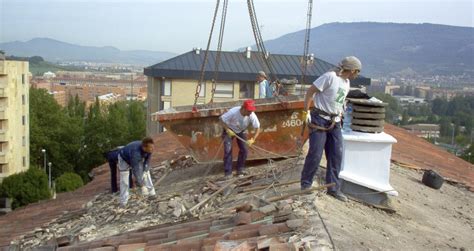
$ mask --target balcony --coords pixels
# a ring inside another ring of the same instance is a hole
[[[6,110],[0,108],[0,120],[6,120],[8,119],[7,116]]]
[[[0,130],[0,142],[7,142],[8,140],[7,132],[3,130]]]
[[[5,88],[0,88],[0,97],[7,97],[7,89]]]
[[[6,64],[5,60],[0,60],[0,76],[2,75],[6,75]]]
[[[4,152],[0,152],[0,164],[5,164],[9,163],[7,161],[6,154]]]

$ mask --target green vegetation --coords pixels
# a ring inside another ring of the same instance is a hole
[[[24,60],[29,62],[29,69],[33,76],[42,76],[45,72],[52,71],[50,72],[65,71],[75,71],[80,70],[80,69],[73,67],[69,67],[57,65],[53,63],[45,61],[42,57],[38,56],[28,57],[22,57],[10,56],[9,58],[16,60]]]
[[[12,175],[4,179],[0,186],[0,197],[7,197],[12,199],[12,208],[16,208],[45,199],[52,197],[48,188],[48,180],[45,172],[40,169],[36,167],[31,167],[28,171]]]
[[[139,140],[145,136],[145,130],[146,112],[143,102],[133,101],[122,101],[104,107],[98,100],[87,109],[84,102],[80,101],[78,97],[71,98],[67,106],[63,108],[58,105],[52,96],[48,94],[46,90],[31,88],[30,93],[30,151],[31,165],[43,165],[43,156],[40,149],[46,149],[47,161],[53,163],[52,174],[53,178],[58,177],[65,173],[73,172],[81,176],[84,182],[88,182],[90,178],[89,174],[92,169],[104,163],[103,153],[117,146],[126,144],[134,140]]]
[[[438,98],[426,104],[411,104],[404,107],[400,106],[395,98],[388,94],[378,93],[373,95],[383,101],[389,104],[386,110],[386,121],[400,126],[411,124],[423,123],[436,124],[440,125],[440,138],[436,140],[439,143],[451,144],[453,140],[456,145],[464,150],[461,157],[474,163],[474,154],[472,145],[474,121],[474,97],[456,97],[449,101]],[[434,142],[432,139],[430,142]]]
[[[56,180],[56,191],[59,192],[64,192],[73,191],[82,186],[83,186],[83,182],[81,177],[78,174],[74,173],[68,172],[63,174],[58,178]]]

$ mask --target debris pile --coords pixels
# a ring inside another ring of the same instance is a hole
[[[160,231],[164,224],[181,225],[194,222],[208,221],[212,224],[206,228],[208,235],[197,238],[203,240],[213,234],[214,230],[222,228],[229,229],[213,243],[213,247],[217,245],[222,247],[233,246],[267,247],[271,245],[290,246],[296,248],[306,246],[330,246],[327,241],[315,237],[315,231],[321,228],[321,224],[303,224],[309,220],[316,221],[314,207],[315,194],[300,191],[297,180],[288,181],[282,178],[288,175],[283,175],[291,160],[282,161],[279,166],[273,163],[261,166],[258,170],[252,171],[252,175],[223,181],[220,165],[197,165],[190,156],[181,156],[176,159],[164,162],[150,169],[156,186],[157,195],[152,197],[144,197],[132,188],[130,201],[125,208],[120,208],[117,194],[100,194],[81,209],[73,212],[65,212],[62,216],[26,235],[14,243],[21,249],[28,249],[41,246],[70,247],[96,244],[105,239],[117,239],[116,247],[130,243],[130,233],[147,229],[152,232]],[[184,241],[176,237],[166,236],[167,241],[175,245]],[[239,232],[246,225],[256,228],[244,234]],[[157,239],[150,238],[143,242],[145,246],[157,243]]]

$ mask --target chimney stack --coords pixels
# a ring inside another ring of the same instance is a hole
[[[247,60],[248,59],[252,58],[251,57],[251,47],[247,47],[245,52]]]
[[[201,50],[201,48],[200,47],[196,47],[192,49],[194,50],[192,51],[194,51],[196,55],[199,55]]]

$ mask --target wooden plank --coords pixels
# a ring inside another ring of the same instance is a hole
[[[351,127],[351,129],[355,131],[359,131],[373,133],[379,133],[383,132],[384,127],[378,127],[360,126],[352,124]]]
[[[372,126],[376,126],[383,127],[384,125],[384,120],[377,120],[359,119],[354,119],[350,122],[355,125],[360,125],[365,126],[363,125]]]
[[[385,114],[383,113],[371,113],[357,112],[353,112],[352,115],[353,118],[370,119],[383,119],[385,118]]]
[[[362,112],[379,113],[385,113],[385,108],[383,107],[372,107],[356,105],[353,105],[352,107],[355,112]]]
[[[242,192],[248,192],[261,190],[269,187],[272,184],[267,184],[265,185],[258,186],[247,188],[242,190]],[[277,183],[272,186],[276,187],[288,185],[294,184],[300,182],[300,180],[295,180],[291,181],[282,183]]]
[[[255,176],[249,176],[238,179],[235,179],[226,184],[218,190],[205,199],[194,206],[190,209],[188,210],[191,212],[204,204],[212,198],[213,198],[226,189],[226,188],[235,183],[238,181],[246,180]]]

